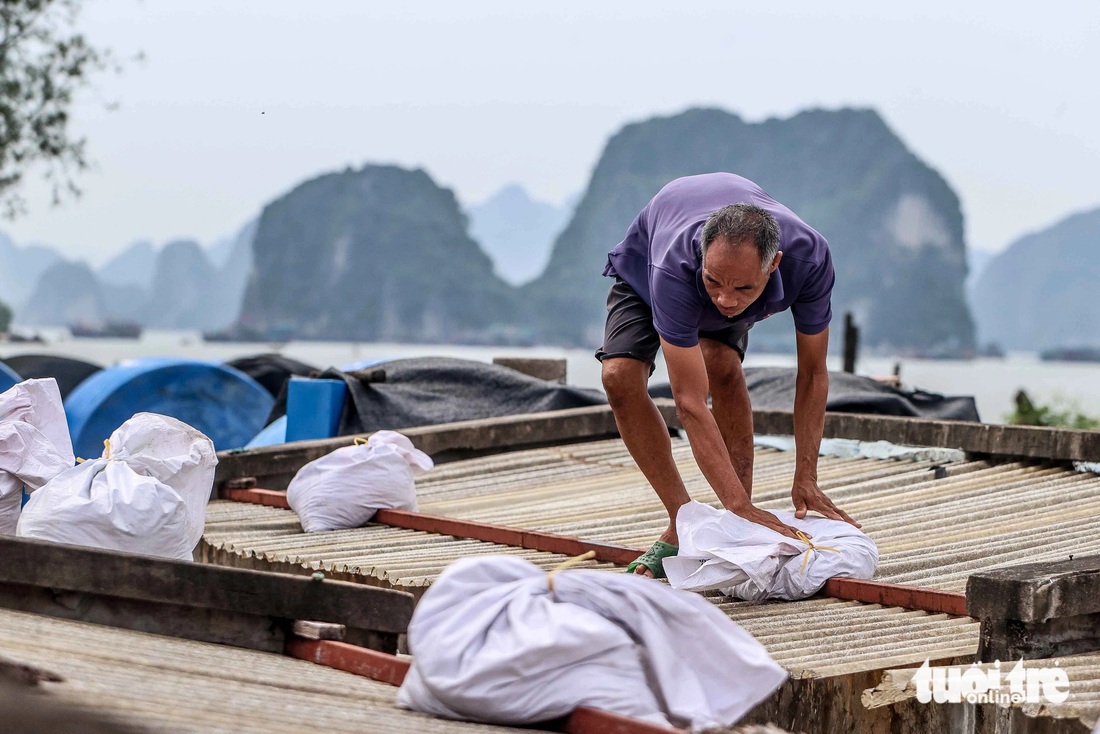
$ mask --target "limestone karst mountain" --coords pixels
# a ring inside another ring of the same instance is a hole
[[[789,118],[750,123],[719,109],[694,109],[674,116],[657,118],[625,126],[608,143],[572,219],[557,240],[546,272],[524,289],[524,302],[532,306],[526,315],[539,323],[543,339],[588,346],[600,343],[608,281],[601,276],[607,253],[622,237],[635,215],[664,184],[678,176],[728,170],[753,179],[830,240],[837,274],[833,314],[853,310],[861,326],[865,345],[919,351],[972,349],[974,330],[962,287],[966,274],[963,223],[958,198],[941,176],[912,153],[873,110],[806,111]],[[773,348],[793,340],[789,319],[774,318],[754,329],[753,340]]]
[[[492,262],[467,233],[467,223],[452,192],[435,184],[425,171],[370,165],[360,169],[327,174],[302,183],[264,208],[253,243],[254,263],[241,310],[240,326],[260,332],[297,338],[376,341],[431,342],[505,340],[516,328],[513,290],[493,273]]]
[[[981,343],[994,343],[1007,350],[1039,351],[1059,347],[1100,347],[1100,309],[1097,305],[1097,285],[1100,281],[1100,208],[1070,216],[1042,230],[1019,238],[990,262],[972,288],[971,303]]]

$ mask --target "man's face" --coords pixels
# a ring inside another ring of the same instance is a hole
[[[702,279],[708,294],[717,308],[724,316],[731,317],[741,313],[760,296],[772,272],[778,267],[782,254],[778,253],[767,269],[762,269],[757,249],[749,243],[732,243],[725,239],[716,239],[708,247],[702,264]]]

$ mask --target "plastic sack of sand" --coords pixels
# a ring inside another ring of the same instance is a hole
[[[423,596],[408,627],[408,640],[414,661],[397,695],[398,706],[448,718],[507,725],[533,724],[568,715],[575,707],[592,707],[657,723],[698,728],[731,725],[772,692],[788,677],[756,640],[705,599],[635,575],[589,570],[547,572],[525,560],[508,556],[469,557],[451,564]]]
[[[56,476],[74,465],[75,460],[58,385],[53,378],[27,380],[0,394],[0,535],[14,535],[21,512],[23,489],[33,493]]]
[[[371,521],[377,509],[417,510],[415,478],[430,470],[434,465],[432,459],[425,453],[416,449],[408,438],[394,431],[379,431],[370,436],[366,442],[338,449],[302,467],[288,486],[287,502],[297,514],[306,533],[360,527]]]
[[[664,559],[664,566],[669,582],[674,588],[691,591],[717,589],[734,598],[749,600],[797,600],[813,595],[832,577],[868,579],[874,575],[878,562],[877,546],[867,535],[848,523],[815,516],[798,519],[790,512],[772,512],[780,521],[810,536],[805,540],[795,540],[726,511],[693,501],[681,507],[676,518],[680,544],[677,556]]]
[[[138,413],[115,430],[106,443],[102,457],[87,461],[62,473],[30,496],[17,525],[18,536],[189,561],[204,529],[206,505],[211,494],[217,460],[212,441],[200,431],[176,419],[153,413]]]

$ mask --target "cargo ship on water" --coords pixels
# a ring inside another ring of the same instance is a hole
[[[142,326],[136,322],[116,321],[107,321],[100,324],[94,324],[83,322],[68,325],[68,329],[74,338],[105,338],[128,339],[139,339],[142,333]]]

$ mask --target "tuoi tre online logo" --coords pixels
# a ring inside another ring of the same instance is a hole
[[[1043,668],[1039,667],[1025,668],[1021,659],[1008,673],[1002,675],[1001,664],[999,660],[984,669],[975,664],[964,670],[958,667],[932,668],[927,659],[911,680],[916,689],[918,701],[922,703],[990,703],[1004,705],[1027,703],[1064,703],[1068,697],[1069,678],[1065,670],[1057,667]]]

